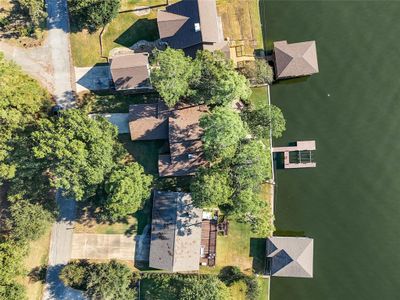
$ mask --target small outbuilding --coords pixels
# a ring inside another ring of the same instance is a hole
[[[313,278],[313,239],[305,237],[269,237],[266,242],[266,274],[271,276],[286,277],[292,277]]]
[[[311,75],[319,72],[316,47],[315,41],[309,41],[289,44],[287,41],[274,42],[274,51],[275,73],[277,79],[281,79],[288,78]]]
[[[151,87],[149,78],[150,76],[150,71],[148,57],[148,53],[130,53],[128,54],[123,54],[115,56],[110,59],[110,70],[112,79],[114,83],[115,89],[118,91],[136,89],[147,89]]]
[[[173,192],[155,191],[153,200],[152,219],[149,265],[152,268],[160,269],[172,272],[193,272],[199,270],[202,227],[202,210],[193,206],[191,195],[187,193]]]

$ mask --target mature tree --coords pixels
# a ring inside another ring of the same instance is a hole
[[[213,106],[220,105],[225,106],[229,105],[235,100],[241,99],[246,100],[250,97],[251,91],[248,80],[242,75],[237,72],[234,68],[232,61],[228,60],[223,53],[219,51],[212,52],[206,51],[198,51],[194,62],[195,66],[195,76],[191,84],[192,88],[195,92],[193,98],[196,103],[205,103]]]
[[[136,212],[136,211],[142,207],[144,201],[149,198],[152,179],[152,175],[146,175],[142,166],[135,162],[125,166],[122,166],[113,171],[107,180],[106,179],[105,189],[107,196],[104,208],[106,210],[106,214],[113,220],[118,220]]]
[[[244,67],[240,69],[240,72],[247,78],[248,78],[251,83],[255,85],[268,84],[272,84],[274,75],[272,67],[269,65],[265,59],[257,59],[254,61],[250,61],[245,63]]]
[[[230,293],[226,285],[215,276],[196,276],[198,277],[191,276],[187,276],[180,282],[181,286],[179,295],[181,300],[221,300],[230,299]]]
[[[242,116],[243,120],[247,123],[250,130],[253,135],[258,138],[264,139],[269,138],[270,129],[273,137],[277,138],[281,137],[286,128],[285,129],[286,122],[283,115],[281,110],[277,106],[265,104],[259,108],[249,107],[242,112]]]
[[[39,113],[48,103],[48,94],[37,82],[22,72],[20,68],[13,63],[6,61],[0,52],[0,181],[14,177],[16,168],[18,163],[10,159],[10,154],[18,144],[16,141],[18,135],[28,126],[35,122]]]
[[[218,107],[211,113],[203,116],[200,120],[200,125],[204,130],[204,134],[202,138],[204,143],[204,149],[207,159],[213,161],[233,157],[240,140],[248,135],[245,125],[238,114],[229,107]]]
[[[83,261],[81,262],[71,262],[63,268],[60,274],[61,279],[65,285],[84,290],[89,299],[136,299],[136,292],[133,287],[134,279],[132,272],[127,266],[112,259],[109,263],[88,263]]]
[[[261,183],[268,179],[271,173],[270,154],[263,142],[259,140],[250,140],[250,141],[242,143],[238,149],[236,154],[231,161],[231,166],[234,185],[237,190],[249,188],[253,189],[259,187]]]
[[[230,198],[233,194],[233,190],[230,185],[230,181],[229,174],[225,170],[219,169],[216,170],[212,169],[201,169],[196,175],[194,179],[191,184],[190,188],[194,204],[198,207],[205,208],[212,208],[217,207],[224,204],[230,203]]]
[[[43,0],[18,0],[20,7],[29,17],[34,26],[38,26],[40,22],[44,20],[44,19],[47,15],[45,11],[45,4]]]
[[[172,274],[145,274],[143,277],[143,281],[147,288],[145,292],[141,295],[146,299],[158,300],[167,299],[196,300],[221,300],[230,299],[230,293],[226,286],[216,276],[210,275],[194,275]]]
[[[90,264],[85,261],[72,261],[62,268],[59,276],[62,282],[67,286],[69,286],[75,289],[86,290],[88,272]]]
[[[11,216],[8,220],[11,229],[10,234],[13,239],[24,241],[36,240],[43,234],[48,227],[53,218],[52,214],[41,205],[39,204],[33,204],[25,200],[21,199],[18,202],[12,203],[10,208]]]
[[[78,30],[87,29],[91,32],[93,32],[111,22],[118,14],[120,6],[120,0],[68,0],[68,5],[70,13],[72,17],[73,23],[78,29]]]
[[[18,243],[12,240],[8,240],[0,242],[0,284],[5,285],[9,284],[13,284],[14,280],[16,276],[23,275],[24,271],[23,263],[23,259],[27,252],[27,246],[22,243]]]
[[[61,116],[50,119],[44,119],[40,121],[38,130],[32,133],[33,154],[35,159],[47,167],[50,177],[52,186],[63,189],[64,194],[80,200],[94,195],[99,184],[103,183],[105,178],[113,168],[118,157],[122,153],[121,146],[117,140],[117,128],[102,117],[91,118],[81,111],[75,109],[71,109],[63,112]]]
[[[182,50],[176,50],[168,47],[165,51],[154,51],[154,59],[152,62],[153,68],[151,74],[151,82],[154,87],[168,106],[173,107],[179,100],[192,94],[193,91],[190,88],[190,83],[193,77],[194,67],[191,57],[186,57]]]
[[[26,294],[25,287],[22,285],[16,282],[11,282],[13,283],[7,284],[0,283],[0,299],[3,300],[22,300],[27,299]]]

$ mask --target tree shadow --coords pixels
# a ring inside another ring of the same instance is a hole
[[[250,241],[250,255],[248,256],[253,257],[252,267],[255,274],[264,274],[265,269],[266,253],[266,239],[264,238],[251,238]]]
[[[135,22],[124,32],[116,39],[115,38],[114,42],[122,46],[126,47],[130,47],[137,42],[141,40],[154,41],[159,38],[157,23],[156,19],[152,19],[144,18],[145,19],[140,19]]]

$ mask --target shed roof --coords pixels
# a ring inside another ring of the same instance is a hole
[[[266,248],[266,253],[267,257],[271,258],[270,270],[271,276],[292,277],[313,277],[313,239],[304,237],[271,237],[267,239]]]
[[[133,54],[119,55],[112,57],[110,65],[110,69],[112,77],[116,90],[124,90],[149,87],[149,79],[150,73],[148,63],[148,53],[131,53]]]
[[[145,104],[134,104],[129,107],[129,128],[132,141],[133,140],[153,140],[168,139],[168,117],[170,112],[167,107],[162,101],[157,103]]]
[[[316,44],[315,41],[311,41],[296,43],[288,44],[287,41],[279,41],[274,43],[274,52],[275,60],[276,78],[284,78],[302,76],[314,74],[319,72],[316,48]]]
[[[173,272],[189,272],[199,270],[201,233],[202,210],[194,207],[192,201],[190,194],[175,192],[171,192],[155,191],[153,200],[152,223],[149,266],[153,268],[161,269]]]
[[[202,43],[215,43],[224,41],[222,26],[220,19],[217,15],[216,3],[215,0],[183,0],[166,7],[165,11],[161,10],[158,11],[157,20],[160,36],[160,38],[166,41],[172,48],[183,49]]]

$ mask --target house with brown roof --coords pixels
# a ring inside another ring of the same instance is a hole
[[[149,77],[150,77],[150,71],[148,57],[148,53],[131,53],[127,54],[116,55],[110,59],[110,70],[112,79],[114,83],[115,89],[118,91],[136,89],[147,89],[151,88]]]
[[[159,176],[163,177],[168,176],[183,176],[194,175],[197,169],[207,163],[204,157],[203,148],[203,144],[201,138],[203,131],[199,124],[201,116],[208,111],[207,106],[203,105],[181,105],[170,110],[163,102],[148,104],[139,104],[131,105],[129,109],[129,127],[132,141],[145,140],[167,140],[169,145],[169,153],[159,155],[158,168]]]
[[[202,228],[202,210],[193,206],[190,194],[177,192],[154,191],[152,214],[149,266],[152,268],[160,269],[172,272],[190,272],[199,271]]]
[[[269,237],[266,242],[266,274],[271,276],[286,277],[292,277],[313,278],[313,239],[305,237]]]
[[[277,79],[281,79],[288,78],[311,75],[319,72],[317,56],[316,45],[315,41],[311,41],[295,43],[290,44],[285,41],[274,42],[274,51],[275,73]]]
[[[160,37],[164,41],[172,48],[179,49],[183,49],[187,55],[194,56],[198,50],[210,50],[208,51],[222,50],[229,58],[230,52],[228,42],[224,40],[224,36],[221,19],[217,14],[216,4],[215,0],[183,0],[176,3],[169,5],[163,10],[159,10],[157,16],[157,21]]]

